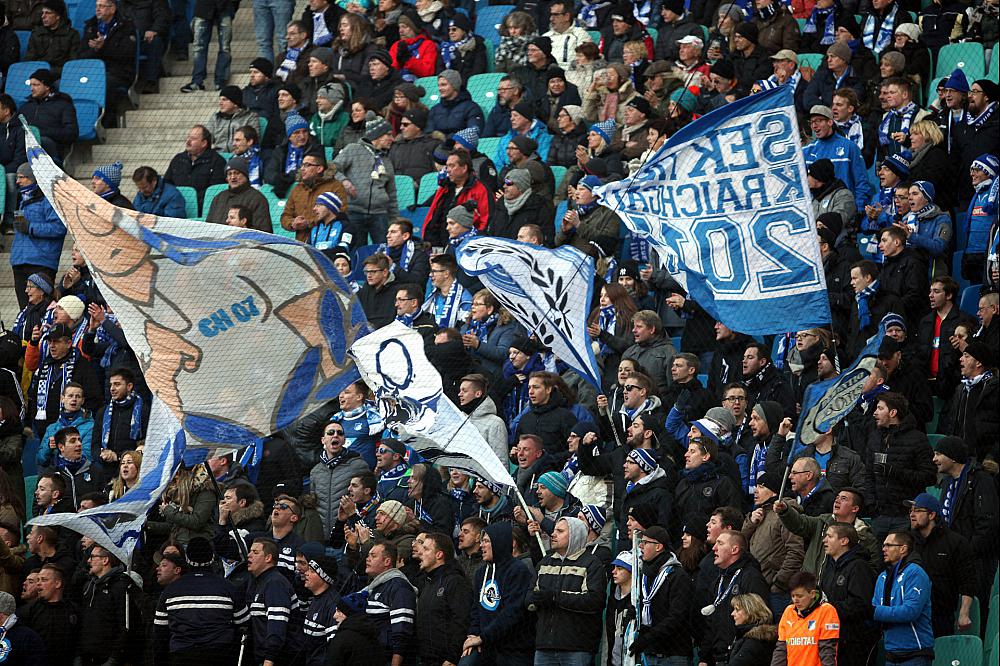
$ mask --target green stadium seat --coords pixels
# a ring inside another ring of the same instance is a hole
[[[500,142],[501,137],[481,137],[478,143],[478,151],[483,154],[492,159]]]
[[[1000,49],[994,47],[991,52],[988,70],[987,78],[995,83],[1000,82]]]
[[[178,186],[177,189],[185,199],[186,207],[186,217],[189,219],[194,219],[198,218],[199,210],[197,198],[197,194],[194,188],[189,186]]]
[[[34,504],[34,494],[38,481],[38,475],[24,476],[25,492],[25,508],[26,516],[29,520],[32,516],[32,508]]]
[[[555,185],[557,189],[562,180],[568,168],[560,166],[553,166],[550,167],[553,174],[554,180]]]
[[[601,32],[597,30],[587,30],[588,33],[593,41],[596,45],[600,45],[601,40],[602,36]]]
[[[415,206],[416,201],[415,196],[415,184],[412,177],[405,175],[395,175],[395,182],[398,206],[401,211]]]
[[[416,200],[418,205],[422,205],[427,204],[434,195],[438,187],[437,180],[437,172],[431,172],[423,176],[420,181]]]
[[[479,105],[483,112],[484,116],[488,115],[495,105],[497,100],[497,90],[501,79],[506,75],[502,73],[488,73],[471,76],[467,83],[466,87],[473,100]]]
[[[228,184],[220,184],[212,185],[206,190],[202,206],[202,212],[198,219],[204,220],[206,218],[211,206],[212,202],[217,195],[229,188]]]
[[[953,636],[940,636],[935,639],[934,644],[935,659],[932,666],[978,666],[982,663],[983,649],[982,642],[978,635],[974,636],[964,635],[957,635]]]
[[[437,85],[437,76],[429,76],[416,79],[413,83],[425,91],[425,95],[420,102],[429,108],[439,102],[439,93]]]
[[[823,62],[823,54],[813,53],[798,54],[799,67],[809,67],[817,71]]]
[[[948,77],[955,68],[962,68],[967,78],[970,83],[985,76],[985,56],[983,45],[977,42],[961,42],[963,43],[948,44],[941,48],[938,54],[935,77]]]
[[[964,636],[969,635],[976,636],[980,636],[981,620],[981,615],[980,602],[978,598],[973,595],[970,610],[970,619],[972,623],[968,629],[964,630],[959,630],[957,626],[958,612],[958,608],[956,611],[956,619],[955,634]]]

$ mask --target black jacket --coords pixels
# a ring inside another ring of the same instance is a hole
[[[48,62],[55,77],[60,76],[63,65],[69,60],[76,58],[80,43],[80,34],[63,18],[55,29],[51,30],[42,25],[34,27],[28,41],[25,60],[37,60]]]
[[[950,525],[951,529],[968,540],[976,557],[984,560],[996,557],[998,546],[995,532],[998,508],[998,496],[995,478],[976,463],[969,463],[964,477],[953,480],[956,485],[953,491]],[[952,477],[946,475],[939,485],[941,499],[946,500],[953,481]]]
[[[606,577],[603,565],[599,558],[584,549],[565,558],[554,555],[544,556],[538,566],[538,575],[534,589],[528,596],[528,609],[535,611],[537,618],[535,648],[539,650],[549,650],[593,653],[597,651],[602,633],[602,613],[605,601]]]
[[[429,573],[421,572],[416,582],[418,591],[415,620],[415,640],[418,645],[418,653],[422,663],[435,664],[447,661],[457,664],[462,655],[462,646],[468,633],[469,617],[473,602],[472,585],[453,559]]]
[[[723,506],[742,507],[742,499],[738,490],[728,476],[722,474],[718,465],[710,461],[693,470],[683,470],[675,491],[676,500],[671,534],[678,538],[684,525],[698,526],[705,525],[716,508]]]
[[[395,317],[395,296],[400,284],[394,279],[376,289],[365,283],[358,292],[358,300],[368,320],[373,328],[380,328],[392,322]]]
[[[77,650],[77,639],[80,629],[81,618],[76,606],[65,600],[59,602],[51,603],[37,599],[21,609],[18,614],[19,622],[34,630],[48,647],[48,666],[72,666]]]
[[[344,664],[355,666],[384,666],[389,658],[387,651],[379,644],[377,628],[371,619],[363,612],[358,612],[346,617],[338,626],[337,630],[328,643],[325,663],[329,666],[340,666]],[[331,3],[331,8],[337,6]]]
[[[867,560],[862,546],[856,546],[834,561],[828,555],[820,576],[820,588],[837,611],[841,626],[841,642],[873,644],[876,630],[873,620],[872,598],[875,584],[875,574],[871,563]]]
[[[451,534],[455,524],[455,505],[451,497],[444,492],[440,476],[435,469],[429,467],[423,478],[422,500],[409,500],[404,503],[414,509],[414,514],[425,530]]]
[[[38,128],[42,136],[49,138],[62,146],[74,142],[78,139],[79,133],[75,108],[72,100],[68,95],[58,92],[54,92],[44,98],[40,99],[30,97],[20,106],[19,113],[23,115],[29,124]]]
[[[569,168],[576,165],[577,161],[576,154],[576,149],[581,146],[586,146],[588,132],[584,126],[578,124],[568,133],[554,132],[546,161],[549,166],[561,166]]]
[[[995,375],[989,378],[985,378],[968,390],[962,385],[956,388],[945,412],[945,416],[938,429],[940,433],[962,437],[973,454],[980,460],[991,453],[996,458],[1000,439],[1000,413],[997,408],[999,378]]]
[[[100,578],[89,577],[84,589],[78,649],[82,656],[100,661],[113,658],[123,664],[140,649],[142,626],[140,608],[142,592],[125,572],[123,567],[119,566]],[[129,608],[131,630],[125,630],[126,602]]]
[[[213,150],[209,149],[193,160],[187,152],[181,152],[173,157],[163,177],[165,181],[179,187],[184,186],[193,187],[196,191],[200,207],[204,198],[204,194],[209,186],[225,182],[226,163],[220,154]]]
[[[823,259],[824,272],[827,284],[828,298],[830,304],[834,331],[840,339],[846,340],[849,328],[850,312],[856,303],[850,281],[850,262],[841,256],[837,250],[831,249],[830,253]]]
[[[708,388],[717,399],[722,399],[724,386],[731,382],[739,382],[743,379],[742,370],[742,358],[747,345],[754,341],[751,337],[741,333],[734,333],[734,337],[715,343],[715,350],[708,372]]]
[[[248,110],[255,112],[261,117],[269,119],[278,115],[277,94],[279,82],[275,80],[268,80],[259,87],[254,87],[248,84],[242,91],[244,107]]]
[[[931,607],[932,621],[935,637],[954,634],[955,614],[959,606],[960,596],[977,596],[979,584],[975,558],[971,547],[966,539],[944,525],[936,525],[926,538],[917,531],[910,531],[916,542],[916,552],[919,553],[922,567],[933,582],[931,593]]]
[[[89,46],[89,42],[98,36],[97,16],[87,20],[84,26],[78,54],[79,58],[91,58],[104,60],[109,87],[121,86],[129,87],[136,77],[136,26],[130,19],[119,16],[107,36],[102,48],[95,50]]]
[[[5,123],[0,123],[0,162],[7,173],[14,174],[19,166],[27,161],[25,150],[24,129],[19,120],[13,118]]]
[[[909,328],[915,328],[927,309],[927,294],[929,289],[926,265],[921,262],[911,250],[905,248],[901,253],[893,257],[886,257],[880,275],[881,289],[893,294],[900,299],[905,312],[899,314],[905,315]]]
[[[699,645],[699,659],[711,666],[715,666],[717,661],[725,661],[729,653],[729,649],[736,637],[736,627],[730,613],[730,601],[735,595],[754,593],[765,599],[769,599],[770,587],[763,577],[755,560],[747,555],[743,555],[739,560],[721,571],[710,587],[713,599],[721,586],[722,596],[717,602],[716,609],[706,620],[706,630]]]
[[[641,626],[632,648],[635,654],[643,653],[652,655],[673,656],[690,656],[692,652],[691,632],[688,623],[691,607],[693,584],[691,579],[670,550],[666,550],[651,562],[643,562],[641,568],[645,587],[651,588],[656,577],[663,567],[672,567],[662,585],[653,597],[650,606],[652,624]]]
[[[885,383],[895,392],[901,393],[907,399],[910,412],[919,427],[923,428],[926,421],[932,420],[934,410],[930,384],[926,377],[926,361],[916,359],[909,361],[903,359],[892,375],[887,378]],[[947,338],[943,338],[944,344],[949,344]]]
[[[665,527],[668,526],[674,503],[673,490],[677,483],[677,475],[672,464],[668,460],[664,460],[661,465],[641,482],[634,486],[631,491],[621,496],[616,496],[615,506],[621,508],[616,513],[619,543],[628,543],[630,539],[627,526],[627,518],[632,508],[641,505],[648,505],[653,507],[657,510],[658,518],[655,523]],[[621,464],[613,476],[621,476]],[[627,447],[617,447],[623,449]]]
[[[485,531],[491,540],[494,560],[480,566],[474,578],[473,593],[481,603],[473,603],[468,633],[480,636],[483,641],[482,651],[486,656],[496,658],[498,663],[503,663],[503,655],[531,655],[534,651],[534,640],[535,626],[534,617],[527,611],[526,600],[532,589],[535,577],[526,564],[512,557],[512,527],[509,521],[492,522]],[[490,599],[498,600],[496,608],[490,608]]]
[[[772,63],[767,52],[761,46],[756,46],[750,55],[745,55],[737,50],[729,56],[734,69],[737,84],[734,91],[737,97],[742,97],[748,95],[754,83],[758,80],[769,78],[773,71]]]
[[[266,157],[263,177],[265,182],[273,186],[275,194],[279,197],[285,197],[298,178],[298,169],[286,174],[285,165],[289,145],[287,139],[271,151]],[[311,135],[303,148],[303,156],[325,157],[324,147],[317,142],[316,138]]]
[[[165,37],[171,27],[172,16],[170,8],[166,0],[130,0],[119,5],[123,15],[132,21],[140,33],[144,33],[148,31],[153,31]]]
[[[908,516],[908,509],[902,502],[913,499],[935,481],[937,474],[933,461],[933,452],[925,434],[917,428],[912,416],[908,415],[901,423],[884,428],[876,428],[869,437],[865,461],[866,471],[875,496],[874,514],[901,518]],[[874,457],[876,453],[888,455],[885,471],[877,472],[874,467]]]
[[[757,403],[769,400],[777,402],[782,406],[784,416],[793,419],[797,418],[795,401],[789,384],[781,374],[773,365],[769,364],[761,371],[752,377],[744,378],[744,384],[747,390],[747,412],[749,413]]]
[[[489,235],[516,240],[518,230],[526,224],[536,224],[541,227],[545,244],[551,246],[555,236],[554,221],[554,209],[550,201],[536,193],[532,193],[521,207],[512,216],[508,211],[503,201],[498,202],[490,216],[489,223]]]
[[[897,294],[889,290],[883,281],[875,294],[869,298],[869,308],[871,315],[871,320],[868,326],[862,328],[859,320],[857,300],[850,308],[846,351],[849,358],[856,358],[872,335],[877,331],[881,319],[890,312],[894,312],[906,318],[905,306]]]
[[[565,400],[559,390],[553,390],[548,402],[543,405],[530,405],[528,409],[522,416],[518,424],[514,440],[524,434],[533,434],[539,436],[542,440],[546,451],[553,452],[566,451],[566,440],[571,430],[579,420],[565,405]]]
[[[727,666],[770,666],[773,652],[777,639],[777,629],[775,625],[767,624],[760,625],[741,625],[735,626],[735,638],[730,649],[730,656]]]
[[[477,35],[472,35],[475,43],[470,52],[466,53],[458,51],[450,69],[456,70],[460,73],[463,82],[467,82],[471,76],[481,74],[488,71],[487,62],[487,51],[483,38]]]

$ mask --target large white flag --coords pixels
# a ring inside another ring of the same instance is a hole
[[[566,246],[550,249],[502,238],[474,237],[460,245],[456,253],[458,264],[467,274],[476,276],[507,310],[530,332],[534,334],[563,361],[601,391],[601,376],[587,333],[586,322],[592,303],[595,267],[593,259],[574,247]]]
[[[444,394],[440,375],[426,357],[422,335],[399,322],[393,322],[355,342],[350,349],[361,376],[374,393],[387,427],[397,432],[402,440],[426,458],[446,467],[454,467],[502,485],[515,486],[506,466],[502,463],[476,427]]]
[[[61,171],[29,133],[25,131],[28,158],[40,188],[68,228],[137,357],[148,385],[186,431],[187,446],[238,448],[251,445],[328,402],[358,377],[345,351],[369,327],[353,293],[323,253],[286,237],[231,226],[142,214],[112,206]]]
[[[667,266],[676,260],[690,297],[726,326],[753,335],[780,333],[829,324],[831,317],[791,89],[787,85],[728,104],[688,125],[669,138],[632,178],[613,182],[594,190],[604,205],[616,212],[628,228],[667,253]]]

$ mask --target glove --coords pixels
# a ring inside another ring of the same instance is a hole
[[[628,650],[628,654],[634,657],[638,657],[645,651],[646,647],[646,643],[641,636],[637,636],[633,642],[630,646]]]
[[[679,412],[686,416],[691,403],[692,394],[690,390],[684,387],[679,393],[676,399],[674,406]]]
[[[400,69],[410,59],[411,55],[409,49],[405,45],[401,44],[397,48],[396,58]]]

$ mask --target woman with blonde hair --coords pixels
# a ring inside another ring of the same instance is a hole
[[[620,126],[624,124],[625,108],[630,101],[638,96],[631,80],[628,68],[623,63],[613,63],[604,70],[596,74],[591,85],[583,94],[583,109],[585,118],[592,122],[611,120]]]
[[[480,362],[484,370],[495,376],[500,373],[504,362],[508,359],[510,347],[520,330],[510,313],[504,309],[494,295],[485,288],[474,294],[471,305],[469,321],[461,330],[464,345]]]
[[[130,450],[122,453],[119,457],[119,471],[115,478],[108,484],[109,488],[108,492],[109,500],[114,500],[120,498],[137,483],[141,469],[142,457],[142,451]]]
[[[936,192],[934,200],[943,210],[949,210],[957,204],[957,194],[955,186],[955,172],[944,146],[944,135],[937,123],[929,119],[924,119],[912,124],[909,131],[910,147],[912,155],[908,180],[912,182],[921,181],[928,181],[933,184]]]
[[[160,520],[151,519],[147,523],[147,530],[155,535],[172,539],[178,544],[185,545],[194,537],[199,536],[211,539],[214,531],[214,523],[217,516],[217,498],[206,465],[199,464],[190,469],[182,465],[168,485],[163,495],[158,509]]]
[[[772,613],[767,604],[759,595],[751,593],[734,596],[730,602],[732,609],[731,615],[736,626],[736,637],[730,649],[730,658],[727,666],[769,666],[777,639],[777,627],[773,622]]]
[[[500,42],[495,52],[494,65],[494,71],[508,73],[519,67],[527,64],[527,48],[530,41],[538,36],[537,27],[531,15],[523,11],[513,11],[504,18],[499,28]]]

